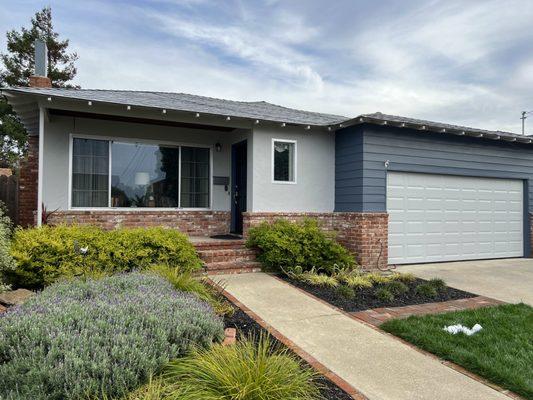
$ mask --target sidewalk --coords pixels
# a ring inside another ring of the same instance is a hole
[[[299,347],[371,400],[446,400],[509,400],[509,397],[442,364],[436,359],[429,357],[390,337],[354,320],[332,308],[308,296],[287,284],[263,273],[217,276],[217,281],[222,280],[226,291]]]

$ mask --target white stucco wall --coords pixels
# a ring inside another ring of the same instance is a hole
[[[48,210],[68,210],[69,156],[69,140],[70,134],[87,135],[96,135],[123,138],[130,138],[179,143],[180,144],[194,144],[212,146],[218,142],[222,144],[222,152],[213,151],[213,176],[231,176],[231,144],[241,141],[249,136],[249,132],[242,130],[231,132],[220,132],[141,124],[78,118],[53,116],[50,121],[45,121],[44,132],[44,150],[43,202]],[[230,211],[230,191],[225,191],[223,186],[213,185],[212,210]],[[249,193],[249,198],[253,197]]]
[[[253,195],[250,210],[256,212],[280,211],[278,212],[330,212],[334,210],[335,139],[333,132],[325,132],[312,129],[308,131],[300,127],[286,127],[259,125],[254,127],[252,136],[253,144],[253,175],[252,179]],[[297,175],[296,184],[272,183],[272,138],[297,140]]]

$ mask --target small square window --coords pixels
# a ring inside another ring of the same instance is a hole
[[[296,141],[273,140],[273,181],[281,183],[296,183]]]

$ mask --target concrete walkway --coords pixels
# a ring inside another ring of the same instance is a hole
[[[517,259],[509,259],[487,260],[455,262],[408,265],[398,267],[399,272],[410,272],[424,279],[436,277],[441,278],[450,286],[488,297],[511,303],[523,302],[533,306],[533,259],[521,258]]]
[[[391,337],[354,320],[305,294],[289,285],[263,273],[218,276],[229,293],[298,346],[339,376],[371,400],[413,400],[417,399],[434,400],[497,400],[510,400],[508,397],[442,364],[437,360],[416,351]]]

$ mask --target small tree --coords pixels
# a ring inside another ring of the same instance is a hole
[[[36,39],[42,39],[48,46],[48,76],[51,80],[53,87],[77,87],[70,83],[77,73],[75,62],[78,58],[77,53],[68,53],[69,39],[60,40],[58,33],[54,31],[52,20],[52,12],[50,7],[45,7],[31,19],[31,25],[29,29],[22,27],[20,31],[12,30],[6,33],[7,43],[7,53],[0,54],[3,67],[0,71],[0,87],[13,86],[28,86],[30,77],[34,72],[35,61],[34,56],[34,43]],[[11,107],[4,98],[0,98],[0,166],[15,167],[19,158],[25,153],[27,141],[27,133]]]

